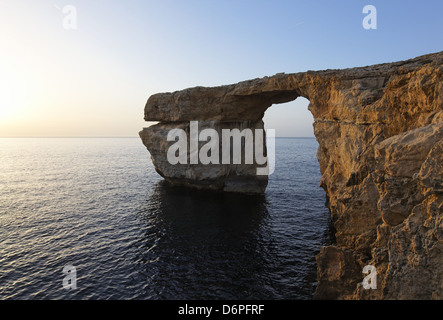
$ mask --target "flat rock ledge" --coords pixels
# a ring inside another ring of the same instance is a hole
[[[314,299],[443,299],[443,51],[404,61],[340,70],[311,71],[292,74],[281,74],[213,88],[197,87],[171,93],[155,94],[148,99],[144,114],[145,120],[160,122],[141,131],[139,136],[149,151],[157,172],[171,183],[197,188],[249,193],[265,193],[268,177],[255,174],[259,164],[189,164],[172,165],[167,158],[167,151],[174,142],[167,139],[168,132],[178,128],[189,134],[191,121],[199,121],[199,130],[213,129],[221,135],[223,129],[263,129],[263,113],[272,105],[291,101],[301,96],[310,101],[309,109],[314,117],[314,133],[319,144],[317,155],[321,172],[321,186],[326,192],[336,235],[336,244],[322,248],[316,257],[318,268],[318,283]],[[370,289],[365,288],[364,266],[374,266],[378,276]],[[187,160],[192,156],[188,149]],[[200,147],[206,142],[198,142]]]

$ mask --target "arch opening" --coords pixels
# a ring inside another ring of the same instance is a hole
[[[286,103],[278,104],[274,104],[267,109],[263,118],[265,129],[276,129],[276,138],[314,138],[313,124],[314,119],[310,111],[308,110],[309,100],[300,96],[294,100]]]
[[[292,235],[284,239],[292,252],[296,252],[299,258],[297,262],[291,261],[287,264],[297,266],[290,269],[289,274],[295,269],[302,268],[298,272],[303,274],[302,279],[298,280],[298,284],[304,286],[305,293],[312,297],[316,288],[317,276],[317,264],[315,258],[322,247],[335,243],[334,233],[335,234],[327,201],[326,193],[320,185],[321,178],[320,165],[317,159],[318,143],[315,138],[313,125],[314,117],[308,109],[310,101],[303,97],[299,97],[292,101],[272,106],[266,110],[263,120],[265,129],[275,129],[276,136],[275,145],[275,170],[269,177],[266,192],[267,208],[270,215],[275,214],[276,220],[285,225],[274,232],[278,235],[285,232]]]

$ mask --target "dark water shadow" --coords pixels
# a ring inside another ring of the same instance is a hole
[[[140,213],[140,218],[146,223],[145,235],[140,246],[138,262],[147,281],[145,288],[145,297],[160,299],[238,299],[273,298],[270,288],[266,288],[268,276],[266,272],[269,250],[272,241],[268,226],[269,222],[265,196],[251,196],[195,190],[172,186],[161,180],[151,191]]]
[[[137,248],[136,262],[142,289],[139,298],[158,299],[311,299],[315,290],[317,274],[315,258],[321,247],[333,243],[333,230],[328,209],[308,208],[309,199],[290,200],[285,195],[286,203],[275,195],[256,196],[197,190],[172,186],[164,181],[159,181],[148,193],[146,199],[141,206],[138,215],[142,231]],[[282,207],[290,206],[286,211]]]

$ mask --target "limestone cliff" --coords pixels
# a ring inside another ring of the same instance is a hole
[[[322,174],[321,185],[326,192],[336,233],[336,245],[323,248],[317,256],[318,270],[318,286],[314,298],[346,299],[443,299],[443,293],[443,160],[443,52],[404,61],[342,70],[311,71],[293,74],[282,74],[213,88],[197,87],[171,93],[156,94],[150,97],[145,108],[145,121],[161,121],[158,125],[146,128],[139,134],[150,152],[157,171],[169,181],[199,187],[231,191],[264,192],[268,180],[264,177],[257,178],[249,168],[241,165],[222,165],[212,168],[190,165],[174,168],[165,160],[166,132],[168,128],[180,126],[184,128],[193,120],[201,121],[205,126],[219,129],[224,127],[263,128],[263,114],[270,105],[291,101],[301,96],[310,100],[309,109],[314,117],[314,132],[319,145],[317,156]],[[362,287],[363,269],[368,264],[377,268],[377,290],[367,290]]]

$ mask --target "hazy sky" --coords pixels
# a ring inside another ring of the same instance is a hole
[[[0,0],[0,136],[135,136],[146,124],[143,120],[143,109],[148,96],[158,92],[168,92],[195,86],[215,86],[284,72],[288,73],[315,70],[361,66],[406,59],[443,50],[443,2],[434,0],[408,1],[333,1],[187,0],[163,1],[130,0],[126,1],[96,0]],[[277,136],[312,136],[312,117],[307,109],[308,100],[299,99],[291,103],[273,106],[265,114],[266,127],[276,129]],[[377,30],[365,30],[361,24],[365,15],[362,8],[369,4],[377,8]],[[67,4],[76,9],[76,21],[72,20],[73,12]]]

